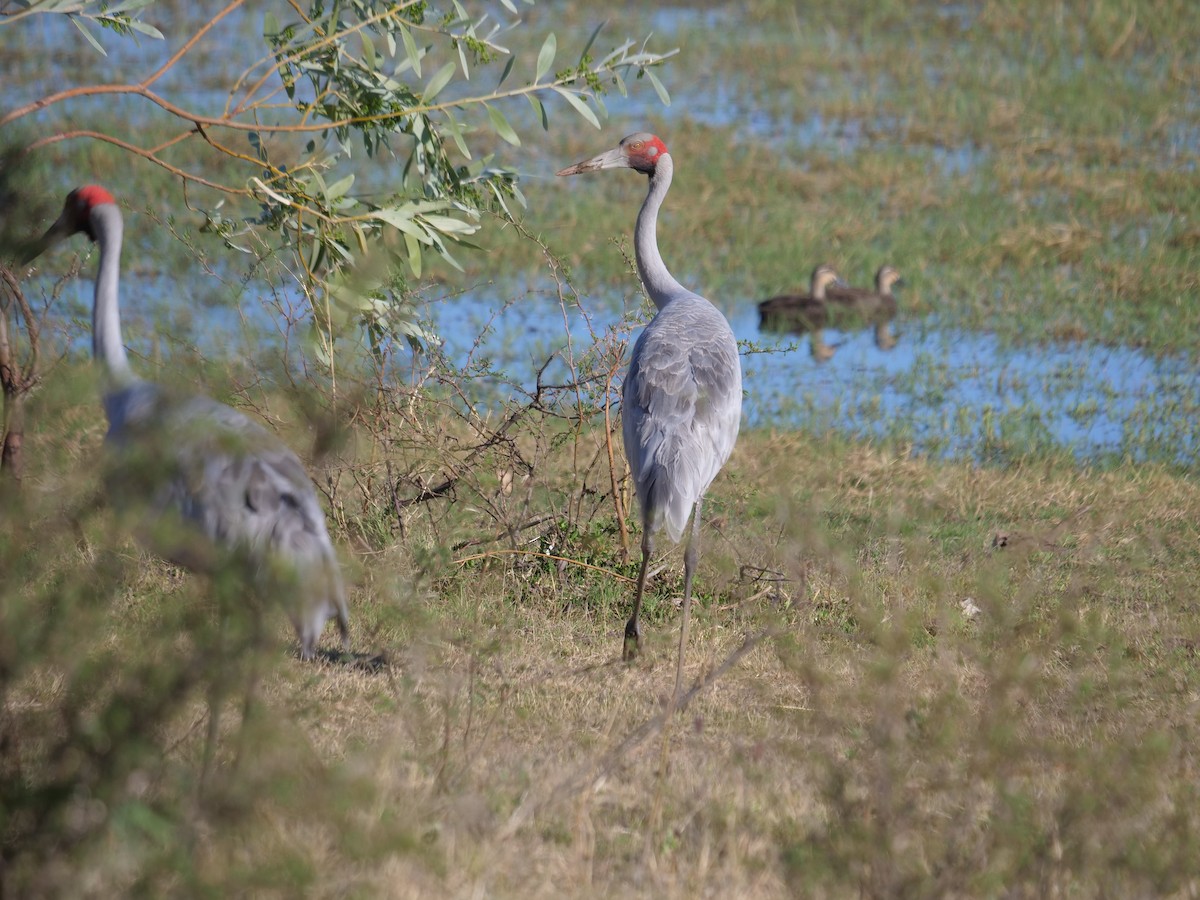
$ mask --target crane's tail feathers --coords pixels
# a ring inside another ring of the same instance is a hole
[[[696,502],[667,476],[661,467],[656,467],[644,483],[644,491],[639,492],[639,499],[647,513],[647,526],[652,533],[664,527],[673,543],[679,543],[687,527]]]

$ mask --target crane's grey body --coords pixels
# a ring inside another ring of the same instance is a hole
[[[736,340],[726,319],[709,301],[694,295],[684,295],[668,302],[647,326],[636,341],[623,388],[622,407],[624,447],[647,528],[651,533],[664,526],[672,541],[679,543],[693,510],[731,454],[739,431],[741,407],[741,374]]]
[[[560,171],[561,176],[609,168],[631,168],[649,176],[649,189],[635,226],[635,254],[642,285],[659,310],[635,343],[622,394],[623,441],[643,516],[642,558],[632,614],[625,628],[624,657],[629,660],[639,653],[641,636],[639,615],[655,533],[664,527],[674,542],[678,542],[692,520],[685,553],[684,597],[676,687],[678,693],[689,619],[692,579],[697,559],[700,512],[704,494],[732,452],[740,425],[742,394],[738,346],[727,320],[709,301],[682,286],[669,272],[659,253],[656,231],[657,215],[672,180],[673,162],[663,143],[656,136],[641,132],[624,138],[617,148]]]
[[[239,411],[204,396],[181,395],[132,375],[121,340],[117,297],[122,226],[119,209],[103,189],[87,188],[73,192],[59,221],[48,231],[46,241],[83,230],[101,246],[93,320],[93,355],[104,368],[107,384],[103,402],[109,425],[106,442],[110,451],[107,484],[116,506],[134,509],[140,518],[139,534],[158,554],[193,569],[204,570],[221,561],[219,551],[243,551],[254,561],[258,576],[270,587],[286,587],[294,596],[281,598],[300,640],[302,658],[311,659],[327,619],[336,618],[344,646],[348,648],[348,612],[340,567],[313,484],[297,456],[268,430]]]

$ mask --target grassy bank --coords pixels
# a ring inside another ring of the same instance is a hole
[[[324,464],[357,562],[353,599],[356,663],[297,664],[281,613],[266,616],[267,646],[217,625],[217,609],[245,609],[237,584],[208,586],[142,555],[87,503],[89,479],[64,480],[66,456],[86,466],[100,433],[93,404],[66,403],[34,441],[50,457],[26,482],[35,506],[4,505],[6,880],[18,893],[239,892],[255,889],[312,895],[693,896],[1016,894],[1187,894],[1200,876],[1196,854],[1197,540],[1200,494],[1190,480],[1149,466],[1098,473],[1050,459],[998,470],[909,459],[897,453],[798,434],[747,433],[712,494],[685,685],[696,689],[685,711],[663,716],[673,679],[680,574],[678,552],[651,585],[646,655],[634,666],[619,663],[619,632],[632,588],[608,498],[589,508],[579,472],[561,459],[603,456],[602,433],[549,438],[560,449],[507,497],[490,475],[391,524],[387,539],[347,485],[370,466],[338,455]],[[488,535],[487,502],[529,504],[554,515],[511,536],[457,547],[446,536]],[[219,739],[209,745],[207,709],[223,708]],[[202,786],[206,745],[215,759]]]

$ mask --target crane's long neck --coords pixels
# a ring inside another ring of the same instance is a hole
[[[669,272],[659,252],[656,233],[658,212],[669,189],[673,173],[673,165],[669,154],[664,154],[657,162],[654,173],[649,180],[649,191],[639,213],[635,230],[635,253],[639,274],[647,293],[658,308],[662,309],[669,301],[680,295],[689,293]]]
[[[104,204],[94,208],[90,214],[93,233],[99,247],[100,259],[96,278],[93,314],[93,357],[102,364],[108,379],[108,388],[122,387],[134,381],[122,341],[118,303],[120,258],[122,242],[123,224],[119,209],[115,204]]]

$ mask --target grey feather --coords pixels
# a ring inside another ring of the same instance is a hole
[[[623,439],[637,493],[651,531],[664,526],[673,541],[679,542],[695,503],[702,497],[731,454],[738,435],[741,409],[741,375],[736,341],[725,317],[708,301],[694,295],[673,300],[663,308],[637,339],[623,390]]]
[[[204,571],[219,563],[218,549],[245,549],[256,562],[262,585],[274,589],[286,584],[292,594],[281,599],[300,639],[302,658],[311,658],[327,619],[336,618],[344,645],[348,645],[348,612],[340,568],[314,486],[297,456],[272,433],[239,411],[202,396],[180,398],[155,383],[138,382],[105,396],[110,425],[107,442],[113,452],[107,486],[119,505],[134,508],[143,521],[140,529],[145,540],[159,554],[191,569]]]

